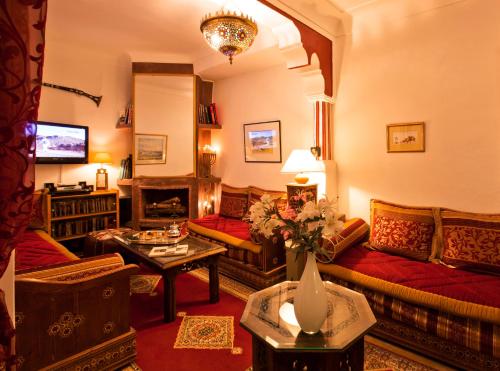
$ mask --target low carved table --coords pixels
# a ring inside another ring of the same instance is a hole
[[[328,315],[319,332],[314,335],[307,335],[301,331],[293,313],[293,301],[298,281],[286,281],[255,293],[250,296],[240,322],[241,326],[251,333],[253,338],[253,371],[327,370],[363,370],[364,362],[364,336],[376,321],[364,295],[330,282],[324,282],[328,297]]]
[[[188,255],[168,257],[147,257],[152,245],[145,245],[129,243],[125,238],[119,237],[115,237],[125,255],[150,267],[161,274],[163,278],[164,290],[164,322],[173,322],[176,318],[176,298],[175,281],[177,274],[203,267],[208,267],[209,271],[209,303],[217,303],[219,300],[219,289],[218,262],[219,254],[223,253],[227,250],[223,247],[188,235],[180,244],[188,244]]]

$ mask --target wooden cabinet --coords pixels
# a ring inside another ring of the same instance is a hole
[[[117,228],[119,225],[119,199],[117,190],[108,190],[106,191],[98,191],[87,194],[67,195],[55,195],[45,194],[44,199],[46,214],[45,222],[47,231],[55,240],[60,241],[71,240],[85,237],[88,232],[110,228]]]

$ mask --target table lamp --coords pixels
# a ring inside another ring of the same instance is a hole
[[[105,168],[104,169],[104,164],[111,164],[112,160],[110,154],[107,152],[97,152],[94,154],[93,163],[101,163],[101,168],[97,169],[96,178],[96,190],[108,190],[108,174]]]
[[[306,184],[310,178],[304,172],[324,172],[325,168],[324,163],[315,159],[315,158],[309,149],[296,149],[292,151],[281,170],[281,173],[296,173],[295,182],[299,184]]]

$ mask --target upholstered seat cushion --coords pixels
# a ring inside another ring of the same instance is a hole
[[[345,251],[334,264],[319,264],[320,270],[339,278],[365,286],[400,299],[460,315],[472,316],[481,319],[491,320],[500,323],[500,277],[450,268],[429,262],[422,262],[377,251],[372,251],[360,246],[356,246]]]
[[[52,239],[46,232],[39,230],[26,230],[20,242],[16,245],[15,254],[16,271],[47,266],[79,259],[78,257],[70,252],[63,246]]]
[[[188,228],[194,232],[234,246],[250,250],[255,253],[259,253],[262,247],[252,242],[250,236],[249,225],[247,222],[237,219],[225,217],[217,214],[213,214],[199,219],[190,220],[188,223]]]

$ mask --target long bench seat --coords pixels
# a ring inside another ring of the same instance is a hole
[[[364,294],[378,320],[373,332],[382,337],[457,367],[469,370],[500,370],[500,269],[498,255],[490,255],[491,250],[500,248],[500,215],[464,213],[430,208],[403,206],[372,200],[370,238],[367,242],[359,241],[335,257],[333,263],[317,263],[323,278],[340,284]],[[457,267],[451,266],[449,256],[453,258]],[[425,247],[427,255],[422,256]],[[420,233],[427,230],[431,233]]]
[[[286,273],[284,241],[279,235],[269,239],[258,236],[251,237],[249,224],[243,220],[250,206],[259,199],[265,193],[273,195],[280,202],[286,204],[286,192],[269,191],[254,187],[237,188],[222,184],[220,211],[218,214],[208,215],[202,218],[191,220],[187,223],[191,234],[200,238],[212,241],[227,248],[227,252],[221,256],[219,266],[222,273],[258,289],[264,288],[284,280]]]

